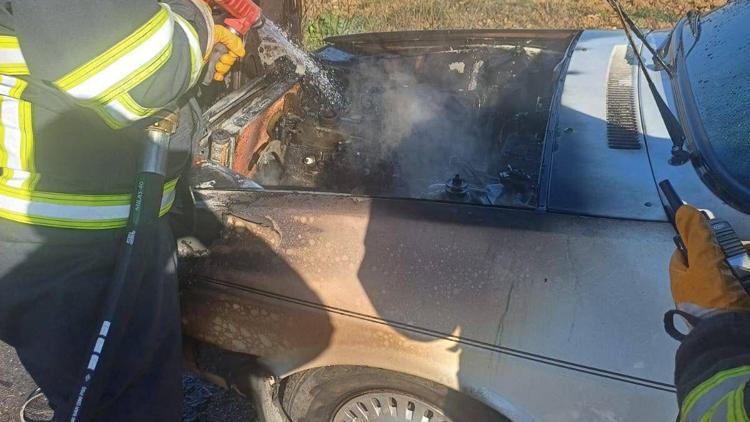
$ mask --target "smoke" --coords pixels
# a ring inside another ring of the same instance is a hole
[[[441,186],[458,173],[471,189],[482,191],[488,186],[500,183],[501,172],[511,163],[519,163],[537,174],[541,158],[541,144],[548,117],[545,110],[534,122],[522,117],[539,112],[539,97],[552,96],[553,70],[562,58],[562,51],[503,45],[488,46],[428,53],[382,53],[370,56],[354,55],[331,48],[323,55],[333,61],[321,63],[290,42],[278,28],[269,21],[261,32],[264,64],[272,66],[285,56],[296,65],[296,72],[306,78],[303,86],[312,87],[314,92],[306,91],[305,100],[308,117],[315,118],[316,110],[331,109],[340,111],[340,125],[337,129],[349,140],[331,167],[329,176],[318,180],[331,186],[317,186],[324,190],[419,198],[442,192]],[[535,188],[536,179],[532,173],[528,189]]]
[[[458,173],[477,184],[484,183],[486,178],[477,176],[491,171],[488,159],[497,140],[492,137],[497,131],[497,121],[488,118],[494,111],[481,108],[485,96],[492,94],[492,89],[480,94],[469,90],[470,85],[489,76],[481,72],[481,60],[445,53],[426,56],[364,60],[348,72],[345,99],[350,104],[349,113],[361,116],[361,122],[356,128],[357,133],[371,144],[369,155],[383,161],[396,162],[398,167],[397,182],[409,197],[420,197],[430,185],[443,183]],[[463,69],[480,69],[476,72],[459,72]]]

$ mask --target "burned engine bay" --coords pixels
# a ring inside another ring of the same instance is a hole
[[[334,99],[311,78],[304,78],[301,84],[286,93],[263,124],[263,140],[253,142],[252,153],[230,150],[229,155],[251,157],[233,160],[232,169],[268,189],[309,190],[371,196],[425,199],[479,204],[532,207],[536,206],[544,139],[561,63],[571,38],[555,37],[548,39],[518,38],[476,42],[431,42],[412,45],[384,41],[334,44],[318,52],[319,59],[341,96],[340,100]]]

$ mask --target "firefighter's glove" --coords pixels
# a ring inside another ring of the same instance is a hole
[[[676,215],[676,226],[687,250],[687,263],[680,251],[675,251],[670,262],[670,273],[672,294],[678,310],[685,312],[699,318],[704,318],[718,313],[734,311],[750,312],[750,298],[725,262],[723,254],[709,226],[707,218],[695,208],[686,205],[679,208]]]
[[[244,48],[244,44],[241,38],[224,26],[216,25],[214,28],[214,39],[217,46],[221,45],[226,49],[219,59],[215,66],[214,80],[219,81],[223,81],[226,75],[239,57],[244,57],[246,53]]]

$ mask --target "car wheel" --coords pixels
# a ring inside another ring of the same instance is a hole
[[[348,422],[365,420],[371,422],[411,421],[430,422],[483,422],[507,420],[485,405],[460,393],[438,384],[404,374],[371,368],[359,367],[329,367],[312,369],[292,376],[286,380],[282,392],[282,404],[292,422]]]

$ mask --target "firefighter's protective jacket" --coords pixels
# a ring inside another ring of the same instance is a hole
[[[750,421],[748,414],[750,407],[750,390],[747,385],[750,380],[750,313],[725,313],[700,321],[682,343],[677,354],[676,361],[675,380],[680,408],[680,421]]]
[[[0,181],[0,217],[14,221],[51,227],[82,229],[107,229],[124,227],[128,214],[132,183],[141,148],[138,140],[149,117],[190,89],[198,80],[209,43],[209,21],[190,0],[8,0],[0,0]],[[170,157],[170,182],[166,183],[162,211],[166,213],[174,200],[175,176],[186,161],[189,145],[175,145]]]

